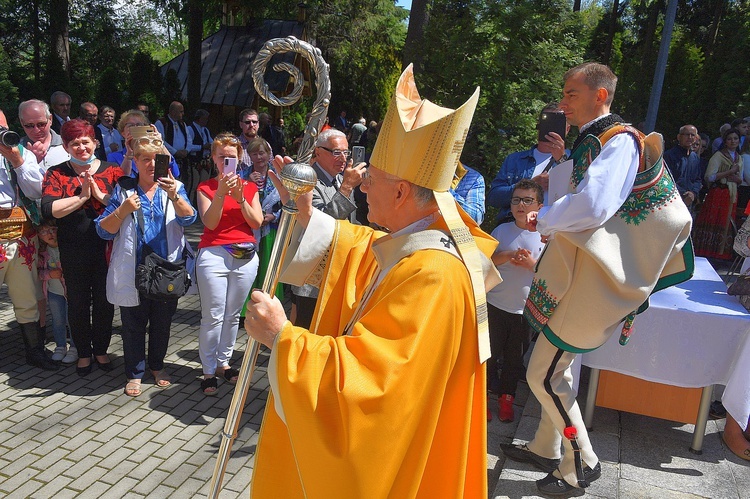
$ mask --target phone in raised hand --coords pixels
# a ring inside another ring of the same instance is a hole
[[[232,173],[236,173],[237,167],[237,158],[227,157],[229,158],[224,158],[224,162],[222,171],[224,175],[228,175]]]

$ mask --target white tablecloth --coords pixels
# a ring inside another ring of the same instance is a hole
[[[727,384],[728,388],[723,398],[725,406],[735,408],[730,413],[737,418],[744,417],[744,423],[738,419],[741,425],[746,424],[750,410],[750,317],[735,297],[726,295],[726,286],[705,258],[696,258],[695,272],[692,280],[658,292],[652,296],[649,309],[637,317],[632,337],[626,346],[619,345],[619,334],[614,334],[607,343],[597,350],[582,355],[582,364],[592,367],[612,371],[650,381],[682,387],[694,388],[717,384]]]

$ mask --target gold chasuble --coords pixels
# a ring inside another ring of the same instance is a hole
[[[600,227],[579,232],[558,232],[548,243],[539,259],[524,313],[531,326],[546,337],[553,345],[565,351],[580,353],[595,349],[605,343],[618,326],[622,324],[621,345],[627,343],[636,315],[647,309],[649,294],[689,279],[693,274],[694,260],[690,236],[691,218],[662,159],[662,137],[656,133],[644,138],[639,131],[628,126],[614,125],[598,137],[588,135],[573,152],[574,167],[569,188],[573,192],[583,178],[588,167],[599,154],[603,145],[617,133],[628,133],[636,142],[642,160],[630,195],[616,214]]]
[[[459,258],[441,249],[425,249],[403,256],[401,240],[367,228],[338,221],[327,258],[316,315],[313,319],[313,336],[287,322],[274,346],[268,374],[272,389],[263,420],[252,484],[252,498],[486,498],[486,400],[485,371],[477,356],[477,321],[472,307],[473,293],[467,269]],[[390,268],[365,305],[349,336],[340,336],[379,269]],[[481,251],[490,257],[497,242],[477,228],[471,231]],[[431,227],[447,232],[447,226],[440,220]],[[320,266],[309,275],[319,275]]]

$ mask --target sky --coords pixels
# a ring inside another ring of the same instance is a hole
[[[406,8],[408,10],[412,9],[411,8],[411,6],[412,0],[397,0],[396,5]]]

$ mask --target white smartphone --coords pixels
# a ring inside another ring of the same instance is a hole
[[[225,176],[231,173],[236,173],[237,167],[237,158],[224,158],[223,172]]]

